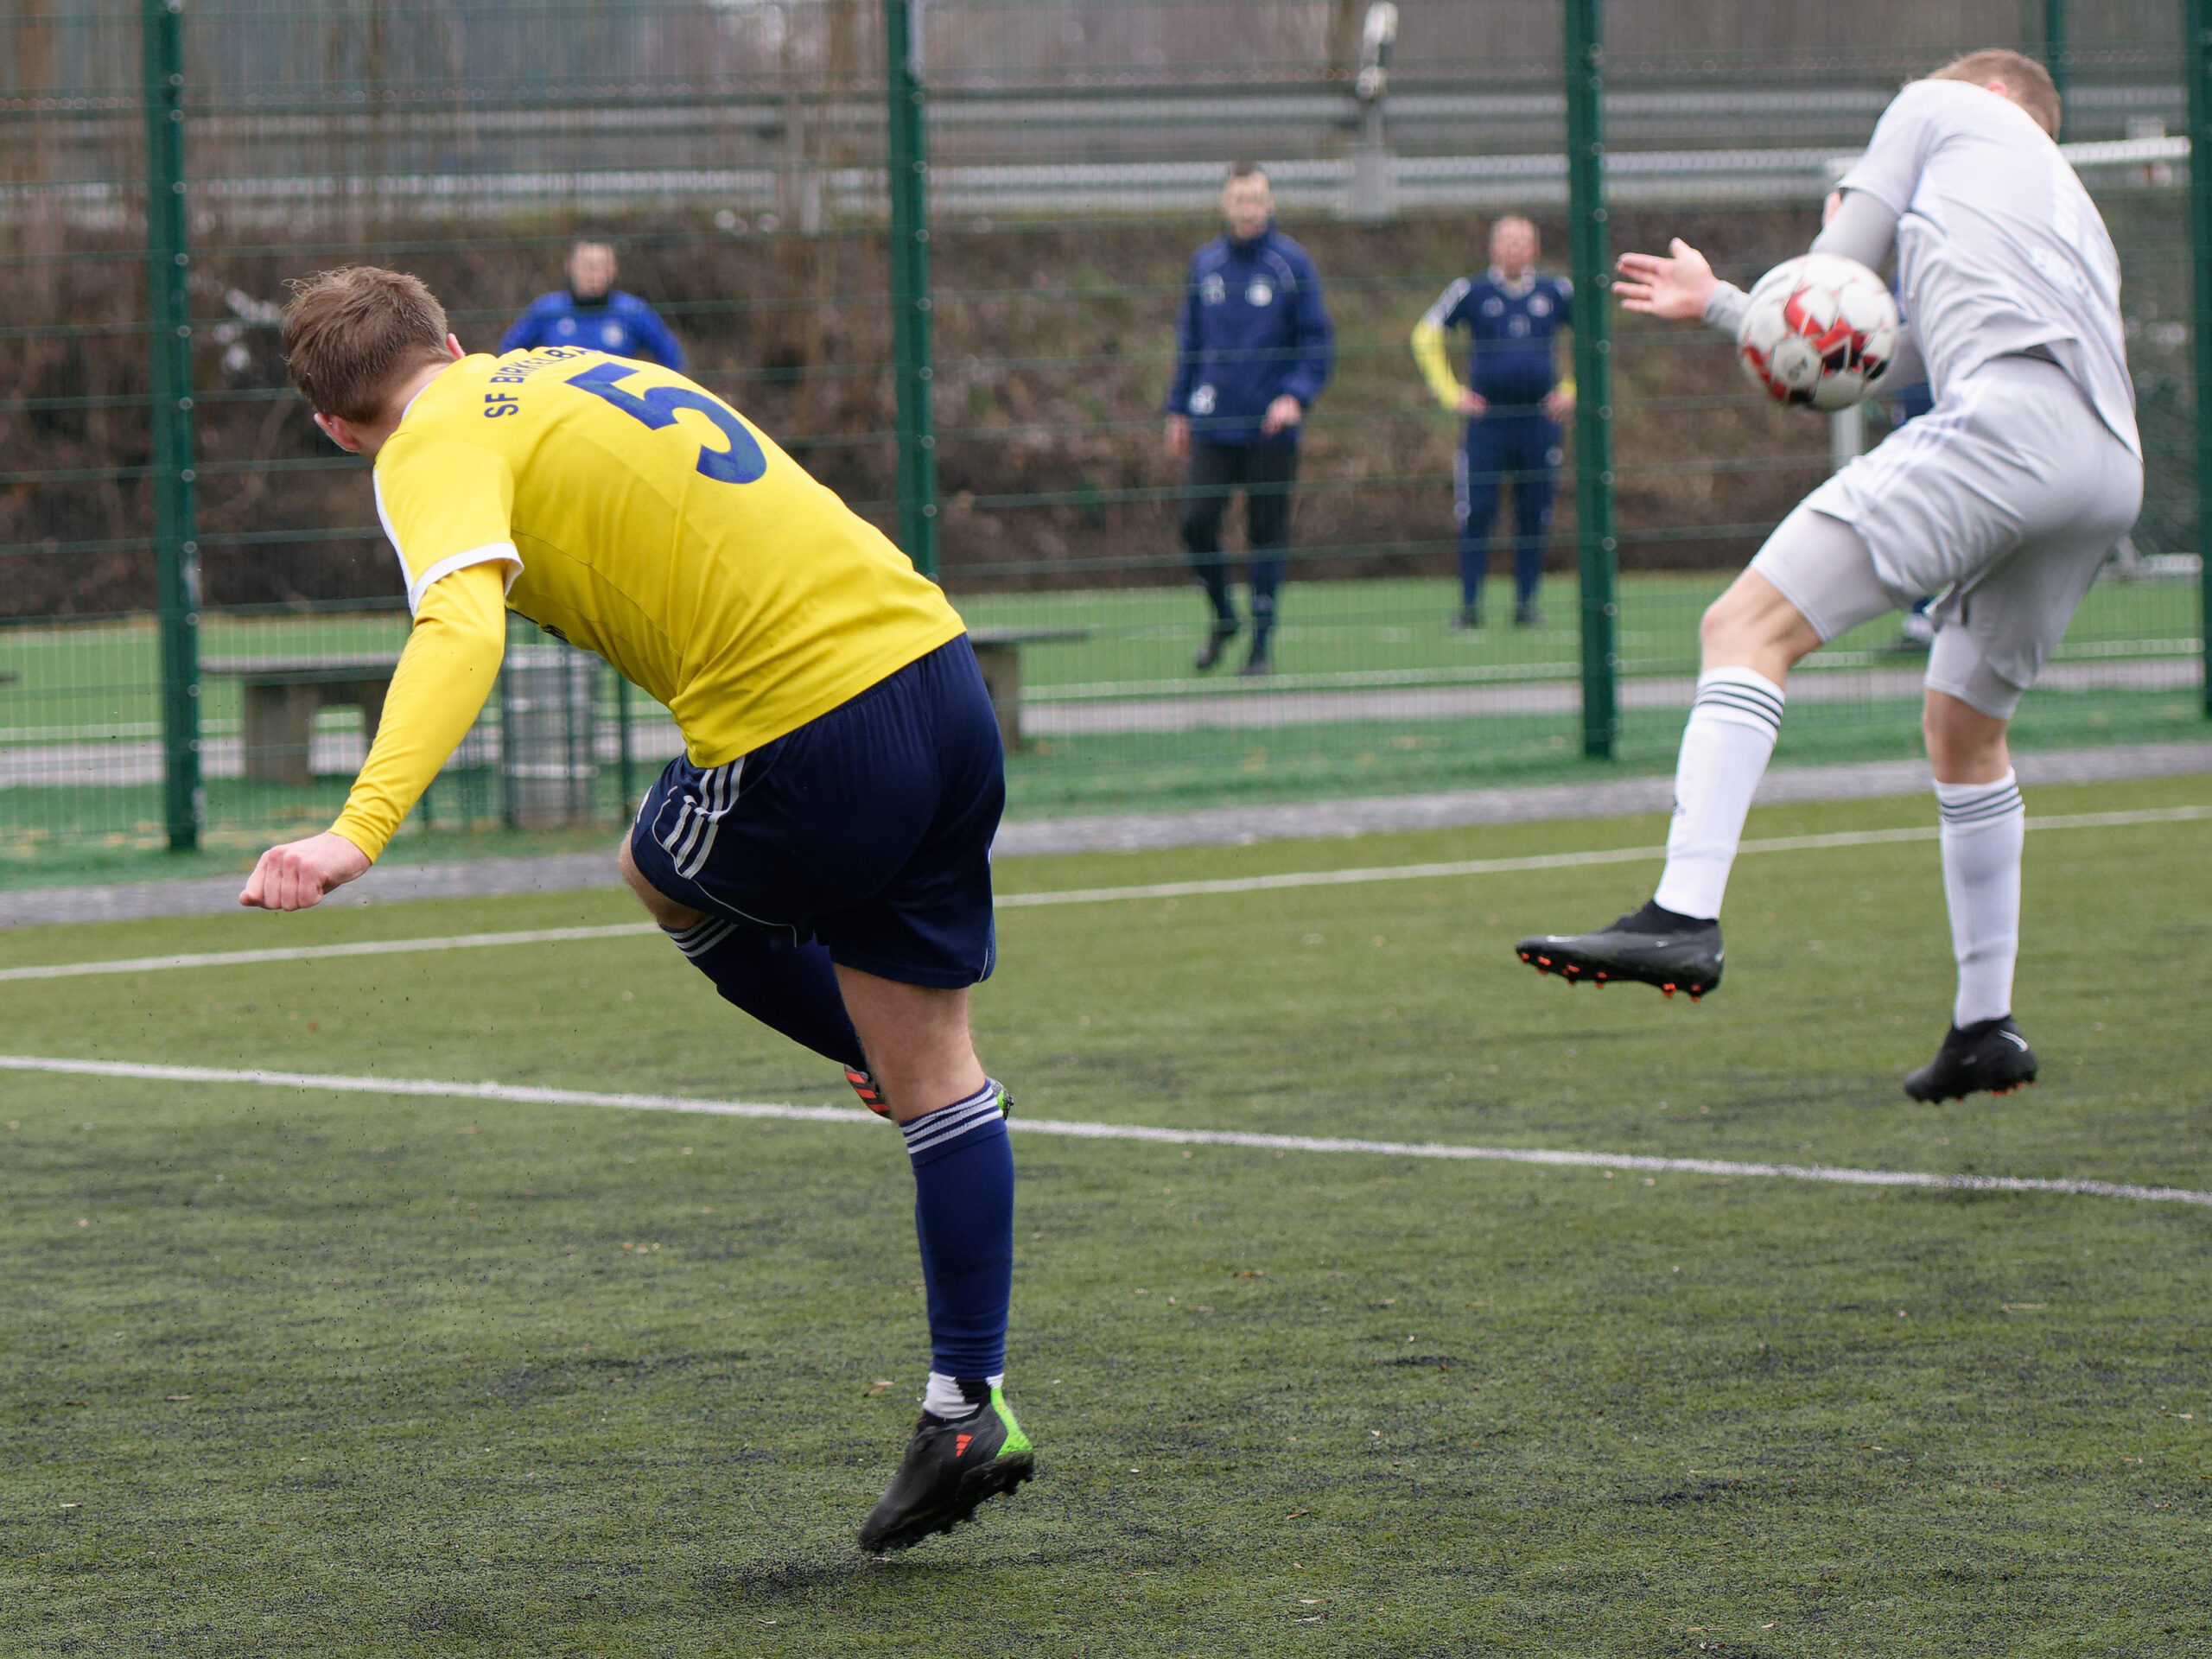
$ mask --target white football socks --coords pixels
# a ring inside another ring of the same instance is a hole
[[[1958,975],[1954,1024],[1961,1027],[2010,1014],[2018,943],[2025,810],[2012,771],[1999,781],[1982,785],[1935,785],[1941,817],[1940,842],[1942,868]]]
[[[1775,746],[1785,698],[1783,688],[1748,668],[1721,668],[1701,673],[1681,747],[1665,869],[1654,898],[1657,906],[1679,914],[1706,920],[1719,918],[1724,891],[1752,797]]]
[[[954,1377],[932,1370],[929,1375],[922,1406],[925,1412],[944,1420],[953,1420],[966,1416],[981,1408],[980,1404],[968,1401]],[[995,1389],[1003,1386],[1004,1373],[984,1379],[988,1386]]]

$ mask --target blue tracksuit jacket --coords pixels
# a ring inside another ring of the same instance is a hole
[[[1191,417],[1194,439],[1230,445],[1294,444],[1298,428],[1263,437],[1260,421],[1269,403],[1286,392],[1309,408],[1327,382],[1333,365],[1333,337],[1315,266],[1304,248],[1271,226],[1259,236],[1243,243],[1224,234],[1194,255],[1177,320],[1177,366],[1165,404],[1166,412]]]
[[[499,353],[553,346],[579,346],[622,357],[651,360],[670,369],[682,369],[684,354],[677,339],[644,300],[616,289],[599,302],[580,302],[570,291],[564,289],[538,296],[508,329],[499,342]]]
[[[1423,321],[1447,332],[1455,326],[1465,327],[1469,334],[1468,385],[1491,405],[1509,409],[1537,404],[1559,384],[1554,344],[1558,331],[1572,324],[1572,286],[1565,278],[1541,272],[1529,273],[1520,283],[1509,284],[1492,272],[1458,280],[1444,291]]]

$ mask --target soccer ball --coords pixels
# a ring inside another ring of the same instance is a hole
[[[1738,335],[1738,355],[1748,376],[1777,401],[1829,411],[1859,404],[1879,384],[1893,357],[1901,321],[1894,299],[1877,273],[1854,260],[1834,255],[1810,254],[1784,262],[1767,272],[1752,289]]]

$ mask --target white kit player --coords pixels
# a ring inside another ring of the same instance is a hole
[[[2061,104],[2046,71],[2018,53],[1975,52],[1904,88],[1880,119],[1866,153],[1841,182],[1841,204],[1812,247],[1880,268],[1894,241],[1908,334],[1891,380],[1929,379],[1936,406],[1809,494],[1701,620],[1701,672],[1681,747],[1665,871],[1650,903],[1599,931],[1522,940],[1522,959],[1572,981],[1637,981],[1700,996],[1721,978],[1721,899],[1749,806],[1776,741],[1789,668],[1846,629],[1937,592],[1923,725],[1941,814],[1941,854],[1959,978],[1951,1027],[1936,1058],[1905,1078],[1906,1093],[1923,1102],[2007,1090],[2036,1077],[2036,1059],[2011,1016],[2025,816],[2005,744],[2008,721],[2141,502],[2143,468],[2120,323],[2117,256],[2099,213],[2055,143]],[[1676,321],[1699,317],[1733,333],[1746,298],[1679,239],[1668,257],[1623,255],[1615,291],[1627,309]]]

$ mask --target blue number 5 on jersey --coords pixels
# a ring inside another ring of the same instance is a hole
[[[604,361],[568,379],[567,384],[599,397],[656,431],[677,424],[677,410],[691,410],[706,416],[728,440],[728,449],[701,448],[696,470],[710,480],[732,484],[747,484],[760,479],[767,469],[760,444],[733,410],[702,391],[686,386],[655,386],[640,397],[623,390],[616,384],[641,372],[635,365]]]

